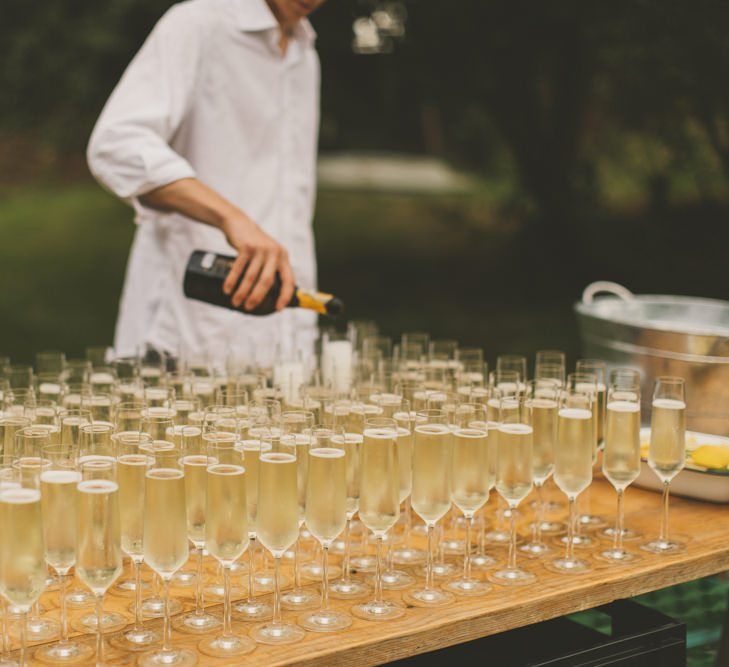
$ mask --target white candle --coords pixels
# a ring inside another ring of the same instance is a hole
[[[323,346],[322,355],[322,374],[324,382],[328,384],[331,383],[333,389],[338,392],[345,392],[349,390],[351,386],[352,374],[352,343],[347,340],[343,340],[331,341],[327,340]]]

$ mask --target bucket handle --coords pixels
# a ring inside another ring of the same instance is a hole
[[[623,286],[617,283],[609,281],[595,281],[587,286],[584,290],[582,296],[582,302],[585,304],[591,304],[596,294],[606,292],[622,299],[626,301],[630,301],[634,299],[633,293]]]

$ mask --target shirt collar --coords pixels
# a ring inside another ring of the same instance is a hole
[[[238,23],[239,28],[246,32],[252,32],[265,31],[273,29],[278,29],[279,25],[277,20],[265,0],[239,0]],[[316,38],[316,33],[310,22],[305,18],[299,22],[295,30],[295,35],[308,43],[313,42]]]

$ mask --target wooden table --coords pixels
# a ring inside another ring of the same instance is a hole
[[[594,571],[580,575],[560,575],[547,571],[538,560],[520,559],[520,563],[537,574],[538,583],[530,587],[495,587],[483,598],[461,598],[453,605],[437,609],[408,608],[403,618],[389,622],[368,622],[356,619],[350,629],[339,633],[308,634],[299,644],[277,647],[259,645],[249,656],[227,661],[200,655],[199,665],[340,665],[375,665],[449,646],[564,615],[720,572],[729,569],[729,507],[672,497],[671,502],[671,524],[673,532],[688,540],[687,552],[671,556],[660,556],[642,552],[642,559],[632,564],[613,566],[591,559]],[[630,487],[626,494],[626,525],[649,536],[656,535],[660,520],[660,497],[655,493]],[[607,482],[597,478],[585,496],[583,508],[612,519],[615,509],[615,493]],[[128,613],[131,598],[108,594],[106,608]],[[194,649],[202,637],[174,632],[173,643]],[[173,590],[173,594],[186,599],[186,610],[192,607],[192,587]],[[134,662],[134,657],[110,650],[108,657],[121,664]],[[57,608],[57,596],[50,593],[43,596],[43,605],[50,609]],[[333,600],[332,607],[347,610],[353,602]],[[521,520],[522,526],[532,518],[525,502]],[[399,601],[401,592],[386,592],[386,597]],[[504,548],[494,548],[492,554],[505,558]],[[284,611],[284,618],[293,621],[298,613]],[[244,631],[250,629],[250,624],[240,623],[235,628]],[[206,570],[212,576],[216,568],[209,563]],[[584,549],[579,552],[589,557],[593,551]],[[72,617],[78,617],[82,611],[72,609]],[[147,622],[160,626],[159,619]],[[625,547],[636,549],[629,541]],[[493,497],[489,505],[496,506]]]

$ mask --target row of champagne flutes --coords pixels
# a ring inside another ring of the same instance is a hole
[[[484,473],[480,476],[471,474],[472,477],[479,477],[478,481],[481,489],[486,485],[486,499],[488,495],[488,488],[495,483],[498,491],[513,505],[521,500],[519,486],[512,478],[509,482],[505,471],[499,478],[499,460],[508,460],[510,454],[518,449],[518,445],[504,445],[499,448],[498,443],[501,433],[505,434],[504,443],[512,441],[528,441],[527,432],[531,426],[532,440],[532,453],[527,452],[528,446],[522,443],[522,456],[515,457],[520,461],[534,459],[534,444],[536,436],[533,420],[530,424],[529,416],[539,409],[538,403],[547,402],[552,408],[550,389],[554,390],[557,383],[542,382],[529,389],[532,393],[526,396],[526,383],[521,379],[527,376],[505,367],[507,363],[498,365],[495,386],[492,378],[491,388],[485,387],[479,383],[477,371],[472,371],[471,384],[462,384],[464,377],[452,371],[458,366],[447,361],[443,364],[441,359],[431,359],[429,363],[423,364],[414,359],[409,360],[408,367],[425,378],[416,380],[408,387],[407,378],[403,372],[401,379],[396,379],[396,374],[391,378],[387,378],[388,371],[384,370],[381,357],[378,366],[379,382],[361,382],[357,388],[357,395],[373,400],[364,401],[365,407],[369,402],[371,409],[359,409],[360,416],[368,414],[375,416],[385,414],[385,405],[397,406],[392,417],[407,415],[404,426],[400,424],[396,425],[398,435],[409,431],[412,462],[412,481],[413,499],[419,493],[415,490],[422,487],[415,480],[423,480],[423,473],[416,473],[417,461],[428,461],[426,456],[417,457],[417,451],[426,452],[426,447],[422,443],[428,440],[426,436],[436,436],[445,441],[440,448],[435,448],[440,454],[440,465],[436,471],[446,471],[457,465],[460,458],[455,452],[460,451],[473,453],[477,448],[482,452],[482,456],[496,458],[496,467],[492,475],[490,466],[483,466]],[[309,406],[319,412],[318,418],[339,414],[342,419],[345,414],[358,414],[358,409],[347,408],[347,401],[336,398],[336,393],[321,386],[317,392],[310,392]],[[585,396],[596,402],[595,398],[599,393],[596,386],[586,391],[585,385],[597,384],[593,378],[575,378],[572,383],[575,395],[580,397],[581,407],[563,406],[567,409],[582,410],[583,417],[586,409],[592,414],[595,409],[585,406]],[[443,595],[440,590],[433,585],[432,576],[432,567],[429,567],[430,575],[426,580],[425,594],[419,595],[413,594],[413,604],[441,604],[449,600],[448,595]],[[340,436],[345,450],[359,451],[360,455],[366,451],[364,444],[364,428],[358,429],[345,422],[349,431]],[[453,433],[454,414],[462,410],[466,416],[473,410],[467,430],[472,430],[476,433]],[[514,574],[518,570],[511,561],[515,554],[514,549],[510,555],[510,566],[505,569],[503,578],[499,578],[495,571],[494,578],[499,583],[524,580]],[[474,503],[474,497],[469,501],[457,500],[458,492],[450,491],[444,501],[441,493],[442,504],[450,507],[452,499],[468,517],[469,509],[466,505]],[[373,617],[378,618],[389,618],[391,614],[400,615],[402,609],[392,609],[390,604],[382,605],[379,599],[379,605],[370,605],[367,609],[381,609]],[[393,397],[403,396],[409,392],[414,406],[422,409],[418,411],[410,409],[406,406],[404,410],[402,402],[399,407]],[[395,437],[395,450],[398,454],[398,464],[401,460],[400,452],[407,450],[406,437]],[[428,416],[422,408],[433,410],[433,406],[438,406],[444,414],[440,416],[440,423],[434,414],[429,415],[435,420],[433,424],[428,424]],[[474,586],[474,581],[462,587],[462,590],[473,594],[484,592],[483,581],[481,586]],[[538,366],[536,374],[542,380],[548,380],[553,373],[547,372],[549,364],[542,362],[542,371]],[[513,412],[519,413],[523,416],[512,423],[503,415],[506,408]],[[470,448],[465,445],[457,447],[456,440],[464,440],[470,437],[473,441],[472,445],[477,442],[482,446]],[[437,372],[427,373],[429,367],[433,369],[444,369],[448,374],[453,376],[453,383],[449,385],[446,380],[448,375]],[[391,382],[400,382],[399,393],[393,393],[385,390],[392,387],[382,387]],[[475,410],[489,410],[493,413],[477,420]],[[351,498],[347,504],[349,511],[345,512],[345,518],[353,518]],[[486,405],[468,407],[468,401],[484,401]],[[569,416],[573,421],[578,418],[576,414],[562,415],[566,420]],[[459,592],[459,587],[453,582],[446,585]],[[503,450],[508,455],[503,457],[493,456]],[[594,443],[589,447],[591,459],[594,455]],[[346,457],[347,464],[345,467],[348,471],[353,467]],[[488,431],[490,425],[492,429],[492,435],[498,436],[489,438]],[[462,477],[454,472],[452,479],[457,480]],[[355,444],[355,448],[348,446],[349,439]],[[398,472],[398,478],[408,477]],[[363,496],[360,496],[358,503],[362,504]],[[418,441],[422,444],[419,448],[415,445]],[[387,614],[382,611],[382,606],[387,609]],[[426,508],[422,511],[427,514],[430,510]],[[526,486],[528,482],[522,482],[521,487]],[[481,384],[485,373],[481,373]],[[466,554],[470,554],[470,549],[466,548]],[[425,388],[430,381],[430,389]],[[301,511],[299,511],[299,521],[301,521]],[[376,544],[381,545],[381,537]],[[483,430],[479,432],[479,423]],[[359,429],[361,433],[352,433]],[[465,495],[473,494],[469,490]],[[477,492],[475,502],[479,500]],[[470,544],[470,540],[466,540],[465,544]],[[459,408],[453,409],[454,403]],[[425,420],[421,425],[418,420]],[[473,467],[466,467],[473,472]],[[335,425],[331,419],[330,426]],[[517,375],[509,375],[509,371]],[[318,401],[310,396],[318,397]],[[527,486],[531,487],[531,479]],[[532,470],[537,466],[533,463]],[[429,433],[430,428],[435,433]],[[479,496],[484,496],[482,490]],[[360,517],[364,516],[360,510]],[[418,504],[417,499],[413,506]],[[352,483],[350,478],[348,486]],[[300,488],[297,493],[301,495]],[[506,356],[503,361],[508,361]],[[433,553],[429,548],[428,553]],[[503,406],[506,400],[507,406]],[[383,437],[383,441],[389,440]],[[360,476],[361,482],[364,476]],[[429,498],[433,498],[432,492]],[[355,613],[362,611],[358,609]],[[383,448],[372,450],[377,451]]]

